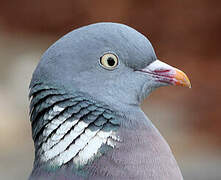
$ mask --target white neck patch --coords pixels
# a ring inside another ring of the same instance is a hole
[[[116,143],[120,141],[119,137],[116,135],[116,131],[109,126],[113,126],[107,123],[102,126],[96,126],[92,123],[85,122],[84,120],[75,119],[72,117],[67,118],[69,119],[63,117],[63,115],[59,115],[58,117],[54,119],[47,125],[43,131],[43,138],[44,142],[40,148],[41,156],[41,160],[44,162],[50,161],[52,165],[60,166],[72,160],[76,167],[85,165],[89,162],[93,161],[95,157],[101,156],[101,153],[99,153],[99,149],[100,149],[102,145],[107,145],[115,149]],[[56,108],[53,108],[53,111],[62,111],[63,108],[56,106]]]

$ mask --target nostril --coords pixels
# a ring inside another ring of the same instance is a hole
[[[152,72],[157,73],[166,73],[170,71],[171,70],[165,69],[161,69],[163,70],[155,70]]]

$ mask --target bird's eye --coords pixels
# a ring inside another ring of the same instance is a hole
[[[115,69],[118,64],[118,57],[115,55],[111,53],[106,53],[108,54],[104,54],[100,59],[100,63],[102,66],[103,67],[107,69],[111,70]]]

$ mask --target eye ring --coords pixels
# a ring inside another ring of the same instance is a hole
[[[100,57],[100,65],[104,68],[110,70],[112,70],[116,68],[117,67],[119,63],[118,62],[118,58],[115,54],[111,53],[105,53],[104,55]]]

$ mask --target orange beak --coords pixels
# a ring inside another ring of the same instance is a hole
[[[153,62],[145,68],[139,71],[146,73],[151,74],[155,81],[160,82],[166,85],[167,84],[175,85],[180,86],[191,88],[191,84],[189,79],[185,73],[180,70],[169,65],[159,60],[157,60]]]
[[[174,79],[174,84],[178,86],[182,86],[186,87],[191,88],[191,84],[189,79],[185,73],[180,70],[176,68],[174,68],[175,73],[173,77]]]

